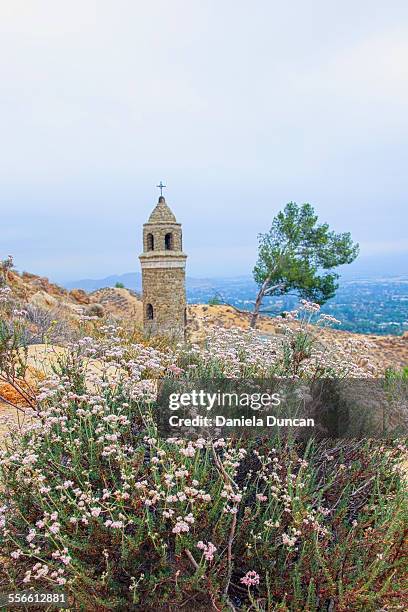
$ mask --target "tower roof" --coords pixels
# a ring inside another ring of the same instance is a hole
[[[164,196],[160,196],[157,204],[150,215],[147,223],[177,223],[175,216],[167,204],[165,200]]]

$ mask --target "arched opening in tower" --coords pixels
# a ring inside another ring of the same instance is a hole
[[[167,233],[165,236],[165,250],[173,250],[173,234],[171,233]]]
[[[153,320],[154,318],[154,312],[152,304],[148,303],[146,307],[146,318],[149,320]]]
[[[153,251],[154,249],[154,238],[153,234],[149,233],[147,236],[147,251]]]

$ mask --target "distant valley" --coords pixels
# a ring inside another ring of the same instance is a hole
[[[341,321],[340,329],[358,333],[391,334],[399,335],[408,330],[408,275],[392,277],[383,276],[340,281],[340,286],[335,297],[322,307],[322,311],[332,315]],[[240,276],[238,277],[212,278],[200,278],[186,277],[187,297],[189,303],[225,302],[244,310],[251,310],[257,288],[251,276]],[[141,273],[127,273],[120,275],[113,275],[100,279],[84,279],[63,284],[67,289],[80,288],[90,292],[105,287],[114,287],[118,282],[138,293],[141,293]],[[272,316],[296,307],[297,301],[292,295],[282,298],[272,298],[264,305],[268,310],[267,314]]]

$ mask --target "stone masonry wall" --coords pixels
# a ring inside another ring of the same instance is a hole
[[[142,268],[144,324],[146,328],[150,327],[153,331],[176,334],[184,336],[185,322],[186,297],[185,292],[185,269],[181,268]],[[147,305],[152,304],[154,316],[153,320],[147,320]]]

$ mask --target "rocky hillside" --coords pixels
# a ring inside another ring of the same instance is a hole
[[[40,313],[49,313],[56,319],[62,319],[67,322],[78,320],[83,314],[91,316],[106,317],[129,320],[138,325],[142,324],[142,304],[139,296],[133,291],[123,288],[105,288],[89,293],[81,289],[67,290],[51,282],[46,278],[24,272],[20,274],[9,270],[7,281],[15,297],[30,308],[33,318],[38,317]],[[387,367],[403,367],[408,365],[408,333],[401,337],[354,334],[328,328],[319,331],[320,339],[331,346],[353,346],[353,350],[360,353],[362,362],[378,371],[383,371]],[[206,329],[213,326],[248,328],[250,315],[227,305],[190,305],[188,309],[188,336],[193,343],[205,339]],[[263,316],[259,318],[258,329],[266,334],[281,334],[280,324],[282,320]]]
[[[115,288],[107,288],[88,293],[81,289],[68,290],[51,282],[47,278],[24,272],[21,275],[11,270],[7,275],[7,283],[11,287],[14,296],[24,304],[46,310],[55,310],[59,312],[60,316],[75,317],[86,315],[102,317],[109,315],[128,318],[135,317],[141,321],[142,311],[141,301],[136,293],[127,289]]]

